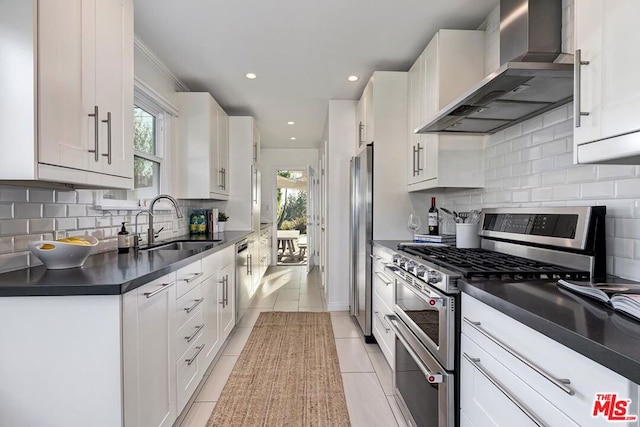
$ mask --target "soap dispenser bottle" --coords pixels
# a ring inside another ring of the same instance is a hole
[[[122,226],[119,232],[117,237],[118,243],[118,253],[128,253],[130,245],[130,235],[125,226],[126,222],[122,222]]]

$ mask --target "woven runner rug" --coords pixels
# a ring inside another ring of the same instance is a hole
[[[259,317],[207,423],[207,427],[217,426],[232,427],[263,426],[350,426],[349,419],[329,312],[262,312]]]

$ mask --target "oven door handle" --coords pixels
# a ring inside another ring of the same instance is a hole
[[[557,379],[547,372],[506,344],[492,334],[481,327],[481,322],[473,321],[464,316],[463,321],[478,332],[510,354],[524,364],[563,391],[572,397],[576,392],[566,385],[571,383],[569,379]]]
[[[546,427],[546,424],[537,417],[527,406],[514,396],[496,379],[480,365],[480,359],[471,357],[467,353],[463,353],[463,357],[478,371],[489,381],[506,397],[526,415],[536,426]]]
[[[396,272],[402,269],[392,264],[390,264],[385,266],[385,273],[387,271],[395,277],[397,281],[404,285],[408,289],[427,304],[428,304],[428,309],[435,311],[446,309],[447,305],[447,299],[430,289],[428,289],[429,296],[420,295],[406,280]]]
[[[429,372],[423,363],[404,338],[402,334],[397,325],[397,321],[395,316],[387,315],[383,317],[388,321],[389,325],[394,332],[396,337],[400,340],[403,345],[405,349],[411,357],[422,372],[429,383],[434,384],[443,383],[443,374],[437,373]]]

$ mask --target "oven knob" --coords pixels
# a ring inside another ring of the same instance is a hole
[[[401,257],[399,260],[399,266],[403,268],[405,268],[406,264],[408,261],[408,259],[404,257]]]
[[[409,272],[412,272],[416,265],[417,264],[413,261],[409,261],[406,268]]]
[[[430,284],[434,284],[441,281],[442,279],[442,274],[434,270],[430,270],[428,273],[427,278],[427,282]]]
[[[418,265],[416,268],[416,276],[419,277],[424,277],[424,276],[426,272],[426,267],[422,266],[423,265]]]
[[[399,254],[393,254],[392,261],[394,264],[398,264],[401,257]]]

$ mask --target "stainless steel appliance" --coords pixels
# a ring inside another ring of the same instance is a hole
[[[350,314],[355,317],[363,331],[366,342],[375,342],[372,332],[372,282],[371,241],[373,237],[373,205],[372,201],[373,175],[373,144],[368,144],[358,156],[352,158],[350,166],[350,180],[351,196],[350,219]]]
[[[555,0],[500,0],[500,59],[501,67],[446,106],[429,122],[417,129],[417,133],[458,133],[491,134],[567,103],[573,99],[574,66],[572,55],[564,55],[570,63],[562,63],[556,59],[561,56],[562,40],[562,2]]]
[[[414,425],[458,426],[459,390],[459,369],[460,303],[458,285],[460,281],[485,281],[497,284],[525,280],[530,281],[556,281],[561,278],[601,280],[606,275],[605,220],[606,207],[570,207],[485,209],[482,215],[480,231],[481,249],[462,249],[425,244],[400,244],[387,271],[394,275],[396,284],[394,315],[387,318],[396,335],[396,360],[394,368],[394,383],[398,404],[408,420]]]
[[[250,300],[252,287],[252,278],[250,274],[250,257],[248,247],[248,239],[245,238],[236,244],[236,325],[240,322],[243,316],[246,312],[248,308]]]

